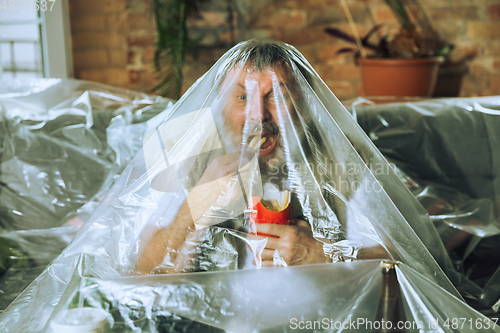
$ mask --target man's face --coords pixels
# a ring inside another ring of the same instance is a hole
[[[247,67],[233,69],[227,76],[223,86],[224,94],[227,94],[227,100],[222,113],[225,134],[229,136],[231,143],[235,145],[243,144],[257,143],[257,147],[251,147],[258,149],[259,159],[259,166],[264,173],[281,167],[285,162],[285,155],[283,141],[283,130],[286,124],[290,124],[290,118],[295,112],[292,103],[294,92],[292,75],[287,67],[278,65],[272,68],[266,68],[260,71]],[[259,147],[259,137],[265,140]]]

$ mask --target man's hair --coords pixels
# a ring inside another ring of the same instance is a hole
[[[285,47],[286,44],[269,39],[252,39],[240,45],[235,56],[228,65],[221,78],[221,82],[224,80],[229,70],[241,64],[251,67],[258,71],[279,66],[286,66],[292,73],[294,68],[298,69],[310,86],[312,87],[312,77],[308,70],[300,63],[295,59]]]

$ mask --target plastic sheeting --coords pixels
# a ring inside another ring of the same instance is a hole
[[[374,260],[344,263],[295,266],[273,270],[243,270],[224,272],[161,275],[126,279],[115,277],[113,272],[103,272],[103,265],[96,257],[82,256],[78,264],[82,276],[73,276],[46,328],[50,333],[56,323],[64,322],[69,312],[84,308],[102,309],[106,315],[106,322],[102,324],[108,332],[310,332],[374,332],[381,322],[376,315],[382,287],[382,278],[380,262]],[[403,315],[400,319],[406,326],[405,332],[500,332],[500,327],[453,296],[404,264],[399,264],[397,270]]]
[[[492,316],[498,316],[498,307],[500,299],[500,261],[498,254],[500,247],[500,180],[498,172],[500,168],[500,96],[475,98],[462,98],[378,104],[378,99],[353,102],[360,125],[390,162],[402,180],[427,211],[441,237],[442,241],[450,256],[458,276],[449,271],[448,274],[467,301],[476,308]],[[374,102],[379,105],[366,105]]]
[[[169,100],[98,84],[73,80],[39,79],[41,80],[0,81],[0,310],[5,309],[10,302],[67,246],[119,174],[140,148],[143,137],[148,130],[147,120],[164,110],[169,104]],[[123,140],[125,136],[130,140]]]
[[[289,45],[267,40],[253,40],[239,44],[229,51],[169,110],[162,114],[162,122],[144,138],[143,147],[124,171],[68,247],[2,314],[0,328],[6,332],[56,330],[65,325],[96,319],[96,326],[106,323],[108,331],[209,331],[207,325],[215,331],[291,331],[290,321],[295,318],[305,321],[326,317],[341,320],[360,317],[373,318],[380,289],[379,261],[354,262],[360,259],[388,257],[402,261],[398,272],[408,318],[468,318],[489,323],[488,319],[467,306],[440,267],[452,266],[446,251],[426,212],[349,114],[298,51]],[[443,323],[426,330],[440,332],[457,331]],[[439,295],[437,301],[429,295]]]

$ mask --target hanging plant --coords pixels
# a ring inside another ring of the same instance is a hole
[[[188,38],[187,27],[187,19],[198,14],[198,4],[207,0],[153,0],[151,8],[155,17],[157,30],[157,40],[154,58],[154,68],[160,81],[152,90],[162,96],[177,99],[180,97],[183,80],[183,70],[186,51],[198,44],[201,39],[191,40]]]

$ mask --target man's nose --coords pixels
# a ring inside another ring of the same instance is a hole
[[[253,123],[265,122],[269,121],[272,117],[266,102],[264,98],[258,94],[254,94],[250,101],[249,106],[249,111],[248,113],[249,121]]]

